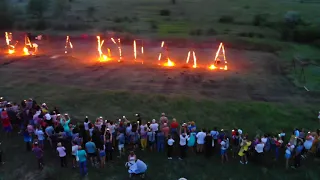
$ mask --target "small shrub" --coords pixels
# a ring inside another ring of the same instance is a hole
[[[266,24],[267,20],[267,15],[265,14],[258,14],[254,16],[253,19],[253,25],[256,26],[260,26]]]
[[[163,9],[161,10],[160,11],[160,16],[170,16],[171,12],[169,11],[171,10]]]
[[[234,18],[232,16],[224,15],[225,16],[221,16],[219,19],[219,22],[222,23],[233,23],[234,22]]]
[[[117,23],[121,23],[123,20],[123,19],[119,17],[115,17],[113,20],[113,22]]]
[[[35,30],[43,30],[47,29],[47,24],[45,20],[44,19],[40,19],[40,21],[39,19],[35,26],[35,28],[34,26]]]
[[[191,30],[189,33],[189,35],[194,36],[201,36],[203,33],[202,29],[193,29],[195,30]]]
[[[208,36],[216,35],[217,33],[213,28],[209,28],[206,33]]]
[[[293,41],[301,43],[311,43],[318,39],[320,39],[320,35],[319,28],[318,26],[297,26],[293,31]]]
[[[87,16],[89,17],[93,17],[96,9],[94,8],[96,7],[91,6],[87,8]]]
[[[302,24],[302,20],[299,12],[293,11],[290,11],[286,12],[286,13],[284,17],[284,20],[287,25],[293,27],[300,24],[301,22]]]
[[[150,21],[150,26],[152,30],[157,30],[158,29],[158,25],[157,25],[156,21],[152,21],[154,20]]]

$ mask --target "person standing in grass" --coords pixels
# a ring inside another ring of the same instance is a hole
[[[79,162],[80,173],[82,176],[86,176],[88,174],[87,163],[87,155],[85,149],[84,151],[80,145],[78,148],[77,154],[77,158],[76,156],[78,162]]]
[[[155,136],[155,132],[150,129],[149,129],[147,134],[148,138],[148,144],[151,152],[152,150],[153,152],[154,146],[155,148],[155,143],[156,139]]]
[[[204,140],[206,136],[205,130],[203,128],[201,131],[197,133],[196,138],[197,136],[197,153],[201,153],[203,152],[204,142],[205,144]]]
[[[162,129],[161,127],[161,131],[165,134],[163,135],[167,138],[169,134],[170,130],[170,129],[167,123],[164,123]]]
[[[166,113],[162,113],[160,119],[161,126],[162,125],[166,123],[168,123],[168,119],[165,114]]]
[[[299,141],[297,146],[295,150],[294,157],[294,166],[293,164],[292,168],[297,168],[301,166],[301,158],[302,152],[304,148],[303,143],[302,145],[302,141]]]
[[[218,140],[219,133],[217,129],[217,127],[214,127],[212,131],[210,133],[213,138],[214,142],[214,144],[217,144]]]
[[[163,132],[162,131],[158,131],[157,136],[157,148],[158,152],[163,152],[164,150],[165,136]]]
[[[170,125],[172,139],[173,137],[175,140],[175,138],[179,136],[177,136],[178,132],[179,124],[175,118],[173,118],[173,121]]]
[[[248,164],[248,160],[247,155],[252,142],[248,139],[248,135],[245,135],[243,138],[243,139],[240,145],[241,146],[240,150],[238,154],[240,157],[240,163],[243,164]]]
[[[108,161],[112,161],[112,154],[113,150],[112,141],[112,136],[111,134],[110,138],[105,140],[106,141],[105,145],[106,153],[106,160]]]
[[[180,155],[179,159],[182,160],[186,157],[186,150],[187,140],[189,137],[186,133],[186,126],[184,123],[183,127],[180,128],[180,143],[179,141],[180,149]],[[184,133],[181,133],[181,129],[183,128],[184,129]]]
[[[94,166],[95,166],[96,162],[96,155],[97,157],[96,150],[96,146],[94,142],[92,142],[92,138],[91,137],[90,141],[85,144],[86,149],[88,154],[89,159],[90,157],[91,165]]]
[[[72,163],[74,169],[77,165],[76,158],[77,160],[77,152],[79,147],[75,141],[72,141],[72,153],[71,151],[72,157]]]
[[[61,167],[67,167],[66,149],[63,145],[62,147],[62,143],[60,141],[57,145],[57,151],[60,158]]]
[[[38,146],[38,142],[36,141],[34,144],[34,146],[32,150],[32,151],[36,156],[38,164],[38,168],[41,169],[43,168],[43,153],[44,153],[42,149]]]
[[[235,158],[237,153],[239,152],[240,148],[241,138],[239,132],[237,132],[239,131],[235,132],[235,134],[232,138],[232,157]]]
[[[5,136],[7,137],[11,134],[12,130],[12,125],[10,121],[10,119],[7,112],[6,108],[4,108],[1,113],[2,126],[5,132]]]
[[[194,129],[193,129],[189,135],[188,142],[187,143],[189,150],[190,148],[193,153],[194,151],[196,139],[196,133]]]
[[[167,151],[167,155],[169,160],[173,159],[172,158],[173,146],[175,141],[172,139],[171,135],[168,136],[167,146],[168,144]]]
[[[255,154],[256,162],[259,164],[263,161],[264,151],[265,144],[261,141],[263,140],[258,139],[258,141],[256,145],[255,146]]]
[[[124,154],[125,137],[124,133],[122,132],[118,132],[118,135],[116,139],[117,139],[118,143],[119,156],[117,157],[121,158],[122,154]]]
[[[208,131],[206,136],[205,139],[205,155],[207,158],[211,157],[213,149],[212,143],[213,141],[213,139],[210,133],[210,131]],[[188,143],[189,145],[189,142]]]
[[[147,136],[148,138],[147,133],[147,127],[143,126],[143,131],[141,128],[140,134],[140,138],[141,146],[142,150],[145,150],[147,147]]]
[[[23,134],[24,141],[26,144],[26,149],[27,151],[31,151],[31,147],[32,137],[31,133],[29,133],[28,129],[25,129],[24,133]]]
[[[290,168],[289,167],[289,162],[291,157],[292,151],[290,143],[289,143],[286,148],[285,153],[286,165],[286,169]]]
[[[221,142],[220,144],[221,146],[221,154],[220,152],[221,156],[221,162],[223,163],[228,161],[228,157],[227,150],[229,146],[229,139],[225,136]]]
[[[103,149],[99,149],[100,164],[100,167],[103,168],[105,167],[106,155],[106,145],[103,145]]]
[[[44,133],[41,126],[38,127],[40,128],[36,128],[35,133],[35,134],[37,137],[39,144],[38,146],[42,149],[44,149],[44,144],[45,138]]]

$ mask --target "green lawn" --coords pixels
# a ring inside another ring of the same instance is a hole
[[[144,120],[149,120],[159,117],[161,112],[166,112],[170,119],[176,117],[180,123],[192,120],[197,123],[198,127],[211,128],[215,126],[229,130],[234,127],[239,127],[254,137],[256,133],[271,132],[277,132],[281,129],[285,129],[289,135],[293,127],[304,127],[313,131],[319,124],[316,120],[317,112],[316,106],[308,105],[301,106],[295,105],[253,102],[230,101],[196,100],[185,97],[166,97],[158,95],[149,95],[135,94],[128,92],[116,92],[100,91],[63,86],[63,87],[29,83],[16,85],[7,83],[0,86],[1,95],[17,101],[31,96],[41,102],[45,102],[51,106],[56,105],[61,107],[62,111],[72,114],[74,121],[81,121],[85,115],[92,117],[103,116],[109,119],[115,119],[124,115],[131,119],[137,111],[142,114]],[[190,179],[206,180],[219,179],[299,179],[319,179],[319,165],[311,158],[303,162],[304,166],[300,169],[295,171],[291,170],[285,172],[283,158],[277,163],[268,158],[265,166],[258,166],[252,163],[246,166],[240,165],[237,158],[226,164],[221,165],[217,152],[211,160],[189,153],[189,158],[182,162],[177,160],[168,161],[163,153],[138,152],[139,158],[143,159],[149,166],[148,177],[153,180],[162,179],[174,180],[184,176]],[[19,179],[59,179],[78,179],[78,170],[62,169],[58,166],[59,159],[52,152],[46,152],[46,159],[47,165],[42,174],[36,170],[36,163],[34,157],[30,154],[24,154],[24,146],[22,137],[16,137],[12,139],[3,141],[7,164],[0,169],[0,180]],[[89,169],[89,179],[125,179],[127,175],[124,165],[125,159],[118,159],[104,170]]]

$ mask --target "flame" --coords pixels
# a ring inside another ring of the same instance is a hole
[[[135,62],[137,57],[136,46],[136,42],[135,39],[133,43],[134,51],[134,56]]]
[[[69,36],[67,36],[66,39],[65,51],[66,55],[68,52],[69,47],[71,49],[73,49],[73,45],[71,41]]]
[[[8,54],[14,54],[15,52],[15,45],[12,45],[10,44],[12,40],[12,33],[11,32],[7,33],[9,32],[5,32],[5,35],[6,43],[8,47]]]
[[[214,63],[216,65],[213,65],[213,64],[209,66],[209,70],[210,69],[214,70],[212,69],[228,70],[226,57],[225,54],[225,49],[223,43],[221,42],[215,56]],[[224,64],[224,66],[218,68],[217,65],[218,67],[218,62],[221,62],[220,57],[222,56]],[[221,52],[221,48],[222,50],[222,55]]]
[[[109,57],[103,54],[102,49],[101,49],[104,43],[104,40],[101,41],[101,40],[100,36],[97,36],[97,41],[98,45],[97,49],[99,54],[99,61],[102,62],[108,61],[110,60]],[[108,49],[108,55],[110,55],[110,49]]]
[[[160,62],[162,55],[162,51],[159,53],[158,59],[158,63],[160,66]],[[161,51],[162,49],[163,50],[165,42],[163,41],[162,40],[161,47]],[[169,61],[169,58],[168,59]]]
[[[119,54],[119,58],[118,61],[119,63],[122,59],[122,54],[121,43],[120,38],[118,38],[118,42],[116,42],[114,38],[111,38],[112,42],[117,46]],[[111,54],[109,51],[108,49],[108,54]]]
[[[28,36],[26,34],[25,39],[25,47],[24,45],[23,51],[24,55],[35,55],[35,54],[38,50],[38,45],[35,43],[31,43],[31,42]],[[29,50],[32,49],[32,51]]]
[[[170,67],[175,66],[175,63],[173,62],[168,58],[166,63],[164,63],[164,66]]]
[[[197,61],[196,56],[194,51],[192,51],[193,57],[193,66],[191,67],[196,68],[197,68]],[[187,65],[190,59],[191,51],[189,51],[188,54],[186,62]]]

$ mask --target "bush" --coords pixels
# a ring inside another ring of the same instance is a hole
[[[302,19],[299,12],[293,11],[290,11],[286,12],[286,13],[284,17],[284,22],[289,26],[293,27],[295,26],[303,23],[302,20]]]
[[[208,36],[216,35],[217,33],[213,28],[209,28],[206,33]]]
[[[256,26],[260,26],[265,25],[267,21],[267,16],[269,15],[265,14],[258,14],[254,16],[253,19],[253,25]]]
[[[1,21],[0,25],[0,29],[11,29],[13,27],[14,23],[14,19],[9,10],[8,4],[7,0],[0,0],[0,17]]]
[[[318,39],[320,39],[320,35],[319,26],[297,26],[293,31],[292,40],[299,43],[310,43],[314,42]]]
[[[123,19],[119,17],[116,17],[112,20],[116,23],[120,23],[124,20]]]
[[[42,18],[44,13],[48,8],[49,7],[48,4],[49,1],[37,0],[29,0],[27,7],[27,12],[32,15],[38,18],[39,19],[41,19]]]
[[[225,16],[221,16],[219,19],[219,22],[222,23],[233,23],[234,22],[234,18],[232,16],[224,15]]]
[[[170,10],[164,9],[162,10],[160,10],[160,16],[170,16],[171,13]]]
[[[47,22],[43,19],[39,19],[41,20],[38,20],[34,28],[36,29],[34,30],[43,30],[47,29]]]
[[[87,8],[87,16],[89,17],[93,17],[94,15],[95,9],[96,11],[95,7],[91,6]]]
[[[194,29],[196,30],[192,30],[188,33],[192,36],[201,36],[203,33],[202,29]]]
[[[153,30],[157,30],[158,28],[157,22],[152,20],[151,22],[150,20],[150,28]]]

